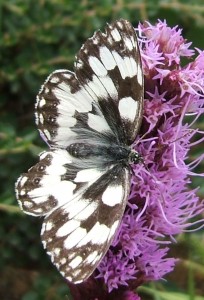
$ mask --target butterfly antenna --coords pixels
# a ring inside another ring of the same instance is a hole
[[[192,132],[194,131],[191,129],[189,129],[188,132],[187,132],[183,135],[180,137],[179,137],[169,143],[174,143],[185,137],[191,133]]]

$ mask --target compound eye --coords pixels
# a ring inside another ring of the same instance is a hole
[[[132,163],[136,164],[143,161],[143,159],[141,155],[136,151],[135,150],[131,150],[129,157],[129,161],[130,165]]]

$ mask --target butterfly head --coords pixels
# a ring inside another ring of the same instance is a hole
[[[132,149],[129,154],[128,160],[129,162],[129,164],[133,164],[144,163],[144,160],[142,156],[136,151]]]

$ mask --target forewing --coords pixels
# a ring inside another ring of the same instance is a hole
[[[115,166],[104,174],[97,180],[80,196],[54,211],[45,218],[42,229],[42,240],[43,244],[51,258],[52,261],[66,279],[74,283],[78,283],[87,279],[95,269],[107,251],[119,225],[125,208],[127,198],[129,193],[130,179],[130,174],[128,169]]]
[[[143,97],[143,80],[141,63],[135,30],[129,22],[125,20],[119,20],[106,27],[105,35],[99,31],[95,33],[93,37],[87,40],[80,50],[76,58],[75,69],[75,73],[65,70],[56,71],[50,75],[41,89],[37,98],[36,109],[36,121],[39,130],[42,136],[50,145],[65,148],[77,139],[82,142],[88,138],[94,144],[96,140],[99,144],[101,137],[106,144],[106,140],[129,145],[134,141],[137,132],[142,119]]]
[[[99,31],[95,33],[93,37],[87,40],[83,47],[79,50],[75,66],[75,73],[80,83],[94,99],[98,102],[102,112],[106,119],[110,127],[121,143],[130,144],[134,141],[142,119],[143,101],[143,75],[139,49],[135,30],[129,22],[121,19],[107,26],[105,30],[105,34]]]

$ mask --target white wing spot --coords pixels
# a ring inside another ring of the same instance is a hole
[[[39,117],[37,112],[34,113],[35,117],[36,125],[39,125]]]
[[[122,30],[123,30],[123,24],[121,22],[117,22],[118,27]]]
[[[26,194],[25,190],[21,190],[20,192],[20,196],[24,196]],[[24,206],[31,207],[30,203],[31,204],[32,203],[25,201],[24,204]]]
[[[73,277],[77,277],[81,272],[81,269],[79,268],[80,269],[76,269],[72,270]]]
[[[101,176],[102,172],[101,172],[96,169],[83,169],[85,170],[80,170],[77,174],[75,180],[74,178],[74,182],[85,182],[89,181],[89,182],[97,179]]]
[[[137,101],[136,101],[131,97],[124,97],[126,98],[122,98],[119,102],[119,110],[121,117],[122,118],[130,120],[132,122],[134,121],[137,114],[138,109],[138,105]]]
[[[93,266],[97,261],[99,261],[103,254],[104,253],[99,253],[101,254],[98,254],[94,260],[92,262]]]
[[[60,261],[60,263],[61,265],[66,264],[67,261],[66,258],[62,258]]]
[[[66,279],[71,282],[72,281],[72,277],[70,276],[66,276]],[[64,272],[61,272],[61,274],[63,273],[66,274]]]
[[[109,233],[110,229],[104,224],[100,224],[98,221],[87,234],[87,235],[84,236],[77,245],[77,247],[80,247],[85,245],[91,241],[94,244],[102,244],[107,240]]]
[[[128,76],[132,78],[133,77],[137,75],[136,69],[138,72],[137,68],[138,66],[136,60],[134,58],[130,57],[128,62],[128,58],[126,58],[127,60],[127,62],[124,62],[128,65],[128,69],[129,73]]]
[[[108,43],[111,45],[113,45],[113,41],[114,42],[112,38],[113,37],[109,35],[107,39]]]
[[[77,214],[76,218],[81,221],[85,220],[89,217],[96,211],[97,207],[98,207],[97,202],[90,202],[90,204],[85,208],[78,214]]]
[[[69,219],[71,219],[73,218],[90,204],[90,201],[87,199],[82,199],[75,197],[77,198],[75,198],[67,204],[64,210],[68,215],[69,213]]]
[[[56,189],[56,185],[54,183],[54,179],[53,181],[53,185],[54,186],[50,187],[50,191],[52,194],[52,195],[58,202],[61,206],[69,202],[70,202],[73,197],[73,191],[75,187],[75,184],[71,182],[64,180],[58,183],[57,187]],[[59,178],[55,177],[57,181],[57,179]],[[50,175],[49,177],[51,177]]]
[[[47,157],[48,153],[47,151],[44,151],[39,154],[40,155],[40,159],[45,159],[43,158]]]
[[[82,262],[82,257],[80,256],[76,256],[69,264],[70,267],[74,269]]]
[[[46,226],[46,231],[48,231],[52,229],[53,227],[53,223],[50,221],[49,220],[46,224],[45,222]]]
[[[26,201],[22,204],[27,208],[32,208],[33,207],[33,203],[28,201]],[[21,192],[20,194],[22,195]],[[24,193],[25,195],[25,192]]]
[[[39,122],[42,124],[44,123],[44,118],[42,114],[39,114],[38,117]]]
[[[43,223],[42,226],[41,231],[41,235],[43,235],[45,231],[45,225],[47,224]],[[43,242],[42,241],[42,243],[43,243]]]
[[[139,84],[142,85],[143,83],[143,75],[141,67],[138,65],[137,72],[137,79]]]
[[[134,47],[131,40],[129,38],[125,38],[124,41],[125,45],[128,49],[128,50],[132,51]]]
[[[43,240],[42,243],[44,249],[45,249],[47,244],[45,240]]]
[[[43,209],[42,208],[39,208],[32,210],[36,213],[42,213],[43,211]]]
[[[118,42],[119,41],[121,41],[121,37],[117,29],[116,28],[112,30],[111,33],[114,39],[114,40]]]
[[[57,230],[56,235],[57,237],[61,237],[65,236],[69,234],[75,230],[80,226],[80,222],[75,220],[71,220],[65,223]]]
[[[59,255],[61,251],[61,249],[59,248],[55,248],[53,252],[56,256],[60,256]]]
[[[86,259],[85,261],[88,263],[92,263],[96,257],[98,253],[99,252],[95,251],[90,254],[89,255]]]
[[[108,186],[104,192],[102,196],[102,202],[107,205],[111,207],[112,207],[120,203],[123,195],[123,189],[121,185],[117,185],[119,186]]]
[[[81,47],[81,51],[83,51],[86,55],[88,53],[87,48],[86,50],[84,43]],[[93,37],[94,39],[95,34]]]
[[[116,221],[115,221],[110,230],[109,236],[108,239],[109,241],[115,233],[117,229],[119,224],[119,220],[118,220]]]
[[[91,113],[88,113],[88,126],[99,132],[104,131],[110,131],[110,127],[108,125],[107,121],[101,116],[96,115]]]
[[[59,77],[53,76],[50,80],[51,83],[58,83],[60,81]]]
[[[64,271],[60,271],[60,273],[64,278],[65,276],[65,272]]]
[[[99,79],[95,74],[92,78],[92,81],[89,81],[87,84],[88,86],[96,96],[100,98],[101,97],[105,98],[108,97],[108,93],[106,89],[103,85]],[[86,86],[85,87],[86,89]]]
[[[70,79],[72,76],[72,74],[66,73],[62,75],[67,79]]]
[[[43,107],[46,103],[45,99],[43,98],[39,100],[39,107]]]
[[[78,244],[78,242],[82,240],[87,234],[87,230],[84,228],[78,227],[80,228],[78,228],[69,235],[64,241],[64,246],[66,249],[70,249]]]
[[[97,45],[99,42],[99,40],[97,36],[95,34],[93,37],[93,44]]]
[[[116,66],[116,61],[115,61],[111,52],[107,47],[103,46],[102,47],[101,46],[99,50],[100,52],[100,57],[103,64],[107,70],[113,70]]]
[[[78,68],[82,68],[83,66],[83,62],[80,60],[79,60],[75,62],[75,67]]]
[[[46,87],[45,88],[44,93],[47,94],[50,92],[50,89]],[[41,104],[40,107],[42,107]]]
[[[83,279],[75,281],[74,280],[74,284],[79,284],[83,282],[85,280]],[[85,279],[85,276],[84,277]]]
[[[89,58],[89,62],[90,66],[94,72],[98,77],[102,76],[106,76],[107,75],[107,71],[104,67],[102,63],[101,63],[99,59],[93,56],[90,56]]]
[[[69,254],[69,260],[71,260],[75,257],[76,253],[72,252],[73,253]]]
[[[106,87],[108,94],[114,99],[118,99],[118,92],[115,85],[114,84],[112,80],[109,76],[104,76],[106,77],[101,77],[100,80],[104,87]]]
[[[122,78],[125,79],[127,77],[129,77],[129,75],[127,71],[126,65],[126,61],[128,58],[127,64],[129,60],[129,57],[126,57],[122,58],[120,54],[114,50],[112,53],[119,69],[120,73]]]
[[[17,182],[18,185],[18,182],[21,187],[24,185],[28,178],[27,176],[23,176],[19,178]]]

